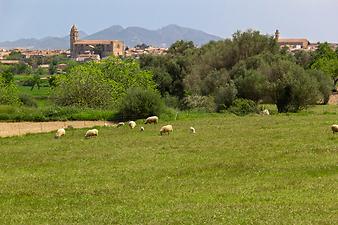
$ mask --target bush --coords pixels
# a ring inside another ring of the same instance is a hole
[[[160,94],[152,90],[148,90],[140,88],[132,88],[127,91],[126,96],[122,100],[120,104],[119,110],[119,114],[126,120],[135,119],[145,118],[152,115],[159,115],[163,112],[164,108],[164,104],[161,98]]]
[[[236,99],[233,104],[228,110],[230,112],[234,114],[239,116],[243,116],[252,113],[258,113],[258,107],[256,103],[254,101],[246,99],[242,99],[238,98],[240,99]]]
[[[215,91],[216,95],[215,98],[215,102],[217,106],[217,112],[218,112],[227,108],[231,105],[232,105],[235,99],[237,94],[237,90],[236,87],[232,81],[231,81],[224,87],[222,87]]]
[[[7,83],[4,78],[3,79],[0,75],[0,104],[9,105],[17,104],[19,103],[18,94],[18,90],[16,86],[13,82]]]
[[[112,105],[113,101],[112,94],[112,86],[102,73],[97,67],[87,66],[80,66],[76,67],[72,70],[68,76],[62,76],[58,77],[57,86],[54,91],[53,99],[58,106],[74,106],[86,108],[107,108]]]
[[[216,107],[214,99],[212,96],[206,96],[193,95],[185,97],[182,101],[182,108],[184,109],[201,111],[208,112],[214,112],[216,109]]]
[[[33,97],[27,94],[23,94],[25,93],[21,94],[20,93],[19,98],[20,102],[24,105],[30,107],[36,107],[38,106],[37,103]]]

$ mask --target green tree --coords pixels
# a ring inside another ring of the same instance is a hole
[[[322,43],[324,44],[320,44],[318,48],[315,52],[314,59],[311,66],[311,69],[319,70],[330,76],[333,82],[334,86],[335,87],[336,87],[338,80],[338,54],[326,43]]]
[[[12,82],[7,82],[4,78],[0,76],[0,104],[10,105],[19,103],[18,92],[17,86]]]

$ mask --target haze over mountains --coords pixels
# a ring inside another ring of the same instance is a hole
[[[144,43],[150,45],[158,47],[168,47],[177,40],[185,40],[192,41],[199,46],[207,43],[212,40],[219,40],[223,38],[206,33],[202,31],[189,28],[181,27],[177,25],[169,25],[160,29],[155,30],[151,30],[140,27],[130,27],[124,28],[118,25],[115,25],[100,31],[93,34],[89,35],[82,31],[80,31],[80,39],[85,39],[98,40],[102,39],[107,40],[123,40],[127,46],[134,47],[135,45]],[[64,37],[47,37],[40,39],[22,39],[14,41],[0,42],[0,48],[19,48],[42,49],[69,49],[69,37],[68,35]]]

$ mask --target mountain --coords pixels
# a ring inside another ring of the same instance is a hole
[[[100,40],[120,40],[124,41],[126,45],[132,47],[143,43],[154,46],[161,47],[168,47],[177,40],[183,40],[192,41],[199,46],[207,43],[212,40],[221,40],[221,38],[217,36],[206,33],[205,32],[189,28],[181,27],[177,25],[169,25],[160,29],[155,30],[151,30],[139,27],[130,27],[124,28],[118,25],[115,25],[90,35],[80,30],[79,34],[81,39]],[[22,39],[15,41],[0,42],[0,48],[19,48],[42,49],[69,49],[69,35],[62,37],[48,37],[40,39]]]
[[[177,25],[169,25],[157,30],[149,30],[144,28],[138,27],[128,27],[124,29],[120,26],[113,26],[109,28],[99,32],[93,34],[86,37],[88,39],[97,40],[104,39],[110,39],[123,40],[127,46],[133,47],[135,45],[144,43],[149,45],[161,47],[169,47],[173,43],[178,40],[182,40],[193,41],[197,45],[202,45],[207,43],[212,40],[221,40],[221,38],[217,36],[206,33],[205,32],[189,28],[181,27]]]

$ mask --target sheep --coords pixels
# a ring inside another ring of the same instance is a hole
[[[331,129],[334,135],[337,131],[338,133],[338,125],[335,124],[331,126]]]
[[[190,127],[190,129],[191,133],[195,134],[196,132],[194,127]]]
[[[170,132],[173,132],[173,128],[172,125],[165,125],[167,126],[163,126],[160,130],[160,134],[162,137],[162,134],[168,133],[168,136]]]
[[[136,122],[132,121],[131,120],[128,124],[131,129],[134,129],[136,126]]]
[[[262,115],[268,115],[266,116],[270,115],[270,113],[268,109],[266,109],[262,111],[261,114]]]
[[[123,122],[119,122],[117,125],[117,127],[120,127],[125,125],[125,123]]]
[[[61,129],[58,129],[55,135],[55,138],[59,138],[65,135],[66,132],[64,128],[59,128]]]
[[[104,125],[104,127],[109,127],[109,124],[105,122]]]
[[[88,130],[85,135],[85,138],[89,138],[94,136],[98,136],[98,130],[96,129],[90,129],[92,130]]]
[[[147,123],[152,124],[152,123],[157,124],[158,122],[158,117],[156,116],[150,116],[152,117],[148,117],[145,121],[145,124],[149,124]]]
[[[145,130],[144,127],[141,127],[140,130],[142,132]]]

